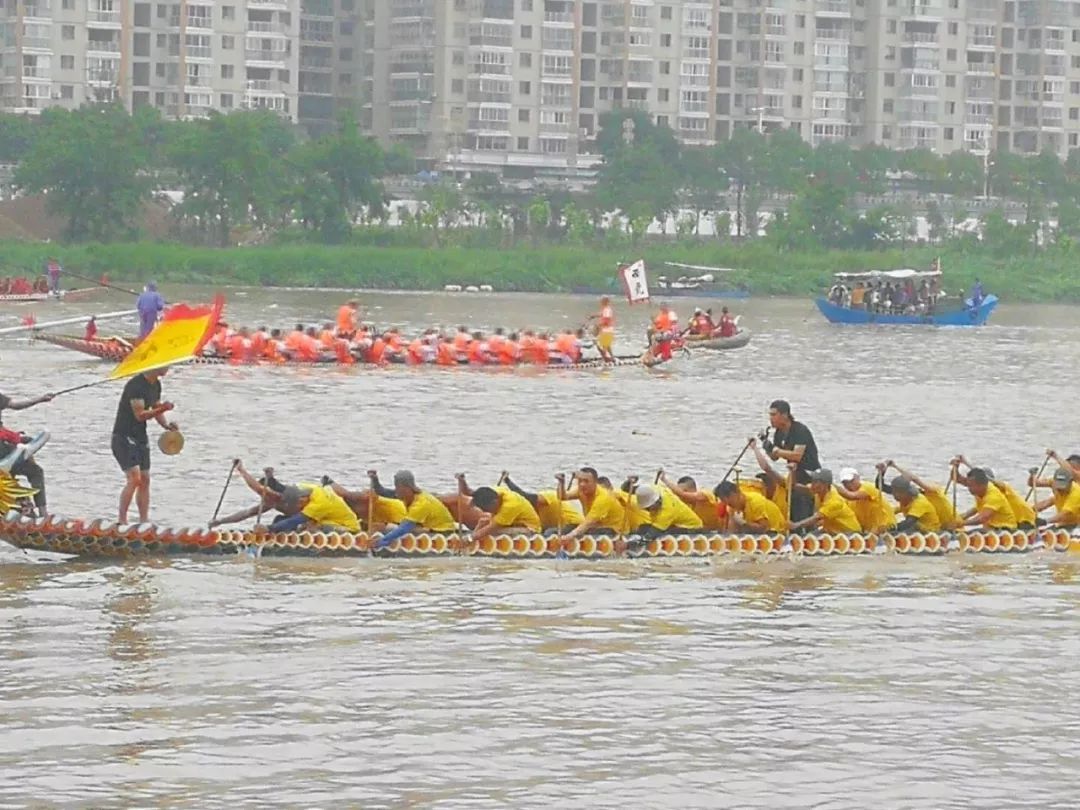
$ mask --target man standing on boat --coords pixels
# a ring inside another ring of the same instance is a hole
[[[60,293],[60,286],[61,266],[54,256],[47,261],[46,268],[46,272],[49,283],[49,291],[55,297],[59,297]]]
[[[140,320],[140,328],[139,339],[145,338],[154,328],[160,314],[166,305],[164,299],[158,291],[155,282],[151,281],[146,284],[143,293],[139,295],[136,304]]]
[[[148,522],[150,501],[150,454],[146,423],[152,419],[167,430],[178,430],[176,423],[167,421],[164,415],[174,408],[173,403],[161,401],[161,379],[166,373],[166,367],[145,372],[131,378],[124,387],[119,403],[112,433],[111,446],[113,455],[127,479],[119,500],[119,523],[126,524],[131,500],[135,498],[140,523]]]
[[[762,447],[773,461],[782,460],[796,465],[796,483],[808,486],[811,482],[810,474],[820,468],[818,452],[814,438],[808,427],[793,419],[789,402],[782,400],[775,400],[770,404],[769,413],[770,423],[775,432],[772,441],[764,441]],[[803,491],[796,490],[791,493],[791,520],[795,522],[803,521],[814,513],[813,499]]]
[[[358,330],[359,302],[355,299],[351,299],[339,308],[336,320],[336,333],[339,338],[352,339]]]
[[[34,399],[14,400],[0,392],[0,430],[4,435],[0,440],[0,457],[7,456],[20,444],[25,444],[28,440],[24,435],[4,430],[2,418],[4,410],[23,410],[39,404],[50,402],[53,398],[53,394],[45,394]],[[11,475],[24,477],[32,489],[36,490],[34,501],[40,516],[46,513],[45,477],[42,468],[32,459],[23,458],[10,469]]]
[[[597,320],[596,345],[602,359],[607,362],[614,362],[613,348],[614,336],[614,312],[609,296],[603,296],[600,301],[601,307],[599,312],[589,316],[589,320]]]

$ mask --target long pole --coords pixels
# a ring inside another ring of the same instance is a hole
[[[737,466],[751,446],[754,440],[750,438],[743,449],[732,464],[721,480],[721,482],[726,481],[730,475],[734,472]]]
[[[1048,454],[1045,458],[1042,465],[1038,470],[1033,479],[1030,487],[1025,499],[1025,501],[1031,500],[1036,490],[1038,481],[1042,476],[1050,460],[1051,456]]]
[[[9,334],[24,331],[35,331],[56,326],[61,326],[79,323],[85,323],[91,314],[42,323],[33,322],[11,327],[0,328],[0,335]],[[91,316],[100,321],[128,316],[137,314],[138,310],[123,310]]]
[[[95,279],[66,270],[63,270],[64,274],[72,277],[98,285],[104,288],[120,292],[138,297],[139,293],[129,289],[112,285],[99,279]]]
[[[219,514],[226,494],[238,465],[239,459],[233,461],[227,478],[209,524],[213,525]]]

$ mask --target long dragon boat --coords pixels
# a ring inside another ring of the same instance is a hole
[[[87,297],[101,289],[102,288],[79,288],[68,290],[61,290],[56,293],[40,290],[24,293],[12,293],[8,292],[0,294],[0,303],[37,303]]]
[[[127,356],[133,348],[132,342],[118,337],[87,339],[74,336],[35,331],[32,339],[79,352],[108,361],[118,362]],[[328,356],[316,361],[286,360],[274,361],[258,360],[236,360],[211,354],[206,354],[196,358],[191,362],[204,365],[271,365],[276,366],[349,365],[332,356]],[[542,368],[556,370],[585,370],[644,365],[640,355],[616,356],[613,362],[607,362],[599,358],[583,360],[577,363],[549,363]],[[513,366],[494,364],[479,365],[463,363],[447,368],[475,368],[492,369],[522,367],[540,367],[526,362],[520,362]],[[395,358],[382,365],[410,365],[402,359]],[[356,359],[354,365],[376,366],[380,365]],[[424,367],[442,368],[438,364],[428,363]]]
[[[490,536],[476,542],[467,534],[418,534],[402,537],[383,550],[373,550],[380,534],[303,532],[273,534],[246,529],[229,530],[171,529],[151,524],[117,525],[104,520],[68,520],[56,517],[28,518],[13,510],[0,519],[0,539],[17,548],[92,558],[117,559],[224,556],[248,553],[263,557],[328,557],[446,558],[461,557],[512,559],[659,559],[732,557],[764,559],[875,555],[928,556],[1080,551],[1080,538],[1065,530],[933,533],[766,535],[678,534],[644,540],[634,537],[584,536],[570,541],[538,534]]]

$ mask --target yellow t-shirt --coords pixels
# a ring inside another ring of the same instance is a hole
[[[703,500],[693,503],[687,504],[702,522],[702,528],[706,530],[717,530],[721,527],[721,523],[717,510],[717,499],[713,492],[704,490],[699,493],[705,498]]]
[[[767,521],[767,530],[775,532],[785,531],[787,527],[786,520],[781,511],[774,502],[768,499],[758,491],[743,492],[746,502],[742,513],[745,521],[758,524],[763,520]]]
[[[302,514],[319,526],[325,526],[351,532],[360,532],[360,525],[357,516],[344,500],[328,487],[316,486],[308,490],[309,500],[306,506],[302,510]]]
[[[703,521],[684,501],[668,488],[660,487],[660,508],[654,512],[649,512],[651,525],[657,529],[663,531],[671,529],[703,529]],[[634,502],[637,500],[635,495]]]
[[[941,521],[937,511],[925,495],[919,494],[908,504],[907,508],[901,510],[907,517],[914,518],[920,532],[932,532],[941,530]]]
[[[892,507],[886,500],[882,492],[869,482],[863,480],[860,484],[860,491],[869,496],[869,500],[857,500],[848,502],[858,520],[863,531],[870,532],[881,531],[892,527],[896,524],[895,513]]]
[[[1005,497],[1011,508],[1018,524],[1023,523],[1034,525],[1036,520],[1036,514],[1032,506],[1025,501],[1016,491],[1012,486],[1004,482],[993,482],[993,485],[997,487]]]
[[[782,481],[775,486],[772,498],[768,499],[777,506],[780,511],[782,516],[787,516],[788,506],[787,485],[786,481]],[[744,491],[756,491],[764,495],[765,491],[764,483],[758,478],[740,480],[739,488]]]
[[[618,532],[624,531],[624,509],[614,493],[598,485],[592,502],[587,505],[586,518],[593,521],[596,527]]]
[[[372,508],[372,522],[380,524],[399,524],[406,519],[407,510],[403,502],[396,498],[388,498],[376,495]]]
[[[976,511],[980,512],[987,508],[992,511],[991,517],[983,524],[988,528],[1013,529],[1017,528],[1017,520],[1004,494],[992,483],[987,489],[986,494],[982,497],[975,497]]]
[[[951,503],[942,490],[936,487],[930,487],[924,490],[923,494],[931,504],[937,514],[942,529],[950,530],[956,528],[959,523],[959,519]]]
[[[541,528],[541,523],[536,511],[526,498],[505,487],[496,487],[495,491],[501,496],[501,503],[499,509],[492,517],[492,522],[495,526],[525,528],[539,532]]]
[[[1068,490],[1061,492],[1054,490],[1053,495],[1056,510],[1069,517],[1064,525],[1075,525],[1080,524],[1080,487],[1077,483],[1073,482]]]
[[[616,490],[613,494],[623,511],[624,517],[621,531],[625,533],[637,531],[642,525],[651,525],[651,515],[639,506],[636,499],[624,490]]]
[[[836,491],[835,487],[830,487],[828,493],[822,498],[815,498],[817,511],[823,516],[822,531],[829,533],[849,533],[861,531],[861,526],[854,512],[846,500]]]
[[[569,528],[577,527],[583,519],[581,512],[569,501],[559,501],[556,490],[546,490],[537,493],[537,513],[543,529],[558,528],[561,514],[561,526]]]
[[[443,532],[453,531],[456,527],[453,516],[444,504],[436,497],[426,492],[419,492],[407,508],[406,519],[416,524],[421,528],[428,531]]]

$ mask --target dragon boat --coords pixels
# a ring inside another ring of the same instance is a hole
[[[32,292],[20,293],[5,292],[0,294],[0,303],[39,303],[51,301],[60,301],[70,299],[79,299],[88,297],[101,288],[77,288],[69,290],[61,290],[55,293],[45,290],[36,289]]]
[[[271,534],[247,529],[230,530],[172,529],[150,524],[119,525],[103,520],[68,520],[56,517],[31,518],[12,510],[0,519],[0,539],[17,548],[89,558],[114,559],[225,556],[248,553],[263,557],[317,557],[442,558],[465,557],[529,560],[565,558],[595,560],[612,559],[749,558],[764,559],[879,555],[922,556],[1022,553],[1080,552],[1080,540],[1067,530],[1045,531],[862,534],[762,535],[678,534],[649,539],[586,535],[570,541],[538,534],[489,536],[477,542],[467,534],[419,534],[402,537],[383,550],[373,550],[380,534],[301,532]]]
[[[97,338],[90,340],[76,336],[39,332],[34,332],[34,340],[79,352],[108,361],[119,362],[132,351],[133,342],[120,337]],[[352,363],[345,363],[335,357],[327,356],[317,361],[285,360],[276,361],[256,360],[236,360],[211,354],[206,354],[193,359],[193,363],[205,365],[270,365],[274,366],[351,365],[377,366],[382,365],[410,365],[402,358],[394,358],[383,364],[370,363],[357,359]],[[613,362],[607,362],[599,358],[586,359],[576,363],[549,363],[542,368],[557,370],[584,370],[643,365],[641,355],[617,356]],[[513,366],[494,364],[479,365],[463,363],[447,368],[478,368],[491,369],[521,367],[538,367],[531,363],[521,362]],[[429,362],[425,367],[444,367]]]

